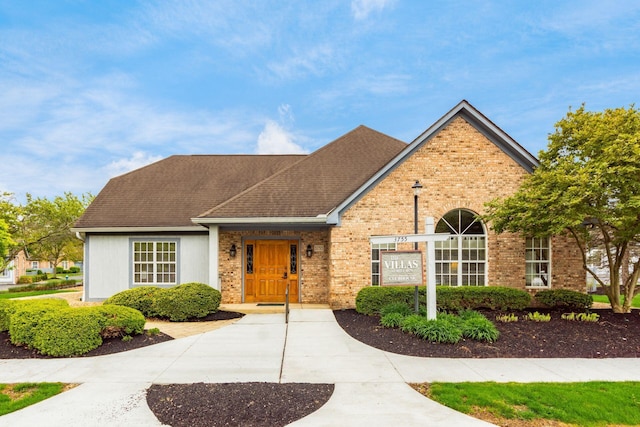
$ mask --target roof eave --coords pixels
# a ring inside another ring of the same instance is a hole
[[[254,225],[259,224],[316,224],[328,224],[327,215],[319,215],[315,217],[236,217],[214,218],[192,218],[192,221],[197,224],[208,225],[250,224]]]
[[[203,227],[199,225],[194,225],[192,226],[131,226],[109,227],[77,227],[71,228],[71,231],[77,233],[137,233],[160,232],[183,232],[204,231]]]

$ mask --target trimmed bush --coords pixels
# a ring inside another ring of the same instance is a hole
[[[505,311],[514,310],[521,310],[529,306],[531,302],[531,297],[526,291],[512,288],[498,287],[450,287],[438,286],[436,290],[436,298],[438,310],[454,311],[454,312],[467,309],[478,309],[482,308]],[[401,303],[410,307],[413,305],[414,287],[372,287],[362,288],[356,297],[356,309],[359,313],[369,315],[379,314],[384,306],[394,303]],[[419,287],[420,304],[424,305],[426,298],[426,287]]]
[[[40,323],[43,316],[51,312],[56,312],[68,308],[68,301],[60,299],[37,299],[33,300],[25,300],[15,301],[9,307],[9,332],[12,344],[21,345],[33,346],[34,334]]]
[[[593,299],[591,295],[575,291],[564,289],[552,289],[548,290],[543,290],[536,293],[535,300],[551,308],[558,308],[574,310],[582,310],[590,308],[593,303]]]
[[[0,331],[8,331],[9,329],[10,322],[9,318],[12,308],[16,301],[8,299],[2,299],[0,302]]]
[[[127,336],[133,334],[141,334],[144,332],[145,318],[141,312],[135,309],[124,306],[112,305],[92,307],[94,312],[102,316],[101,323],[101,329],[100,334],[103,338],[120,337]]]
[[[142,286],[123,291],[115,294],[103,302],[103,305],[112,305],[125,306],[139,311],[146,317],[154,317],[158,315],[154,309],[154,303],[157,294],[165,290],[165,289],[152,286]]]
[[[194,282],[182,284],[173,288],[166,289],[156,294],[153,307],[158,316],[167,318],[172,321],[184,321],[191,318],[201,318],[217,311],[221,300],[221,295],[219,291],[205,284]]]
[[[450,311],[456,311],[468,309],[479,309],[483,308],[487,309],[504,311],[513,310],[522,310],[529,306],[531,302],[531,297],[526,291],[518,289],[502,287],[437,287],[437,303],[439,308]]]
[[[379,314],[381,309],[385,306],[394,303],[401,303],[410,306],[413,304],[414,293],[414,287],[390,287],[373,286],[363,288],[359,291],[356,297],[356,309],[359,313],[369,315]],[[419,288],[420,294],[420,300],[424,302],[426,287]]]
[[[57,357],[65,357],[84,354],[98,347],[103,343],[100,333],[106,320],[99,313],[94,307],[81,307],[79,308],[69,308],[51,311],[43,315],[35,328],[32,346],[42,354]]]

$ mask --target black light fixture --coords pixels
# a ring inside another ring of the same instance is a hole
[[[235,257],[237,253],[236,245],[234,244],[233,243],[229,251],[229,253],[230,257],[235,258]]]
[[[312,245],[308,244],[306,250],[306,255],[308,258],[312,257],[313,253]]]

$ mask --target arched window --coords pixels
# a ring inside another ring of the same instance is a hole
[[[436,284],[447,286],[486,286],[486,262],[487,256],[485,227],[473,212],[461,209],[457,209],[447,213],[436,225],[435,233],[451,233],[450,239],[442,242],[436,242]]]

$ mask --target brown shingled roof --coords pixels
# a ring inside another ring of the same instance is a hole
[[[232,197],[279,171],[305,158],[305,155],[176,155],[118,177],[111,179],[75,224],[75,228],[128,227],[151,227],[194,226],[191,219]]]
[[[372,176],[396,156],[407,144],[364,126],[360,126],[296,163],[259,183],[244,192],[201,215],[200,218],[313,217],[327,214],[353,193]]]

